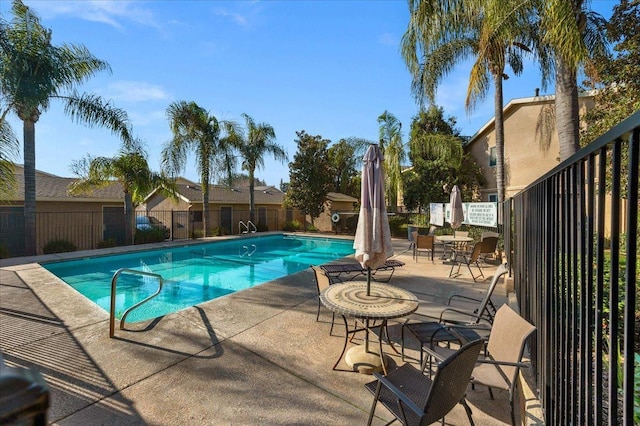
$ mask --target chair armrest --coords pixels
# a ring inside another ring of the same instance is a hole
[[[517,362],[499,361],[491,359],[478,359],[478,363],[497,365],[510,366],[517,367],[528,368],[531,366],[527,363]]]
[[[446,322],[451,323],[459,323],[463,322],[459,320],[453,320],[455,319],[448,320],[444,318],[445,313],[450,312],[466,316],[473,318],[477,318],[477,314],[478,313],[465,311],[453,308],[446,308],[441,311],[439,319],[439,322],[444,323]],[[489,322],[483,318],[480,318],[483,320]]]
[[[390,391],[401,401],[409,408],[413,411],[420,417],[424,416],[424,411],[419,407],[411,400],[399,389],[393,384],[384,376],[377,372],[373,372],[374,376]],[[425,379],[430,380],[426,376]]]
[[[461,298],[469,301],[478,302],[478,303],[482,301],[482,299],[477,298],[473,298],[471,297],[458,294],[451,295],[447,302],[447,305],[450,305],[451,301],[455,298]]]

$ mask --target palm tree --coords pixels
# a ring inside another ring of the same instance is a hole
[[[385,169],[387,199],[388,205],[393,212],[397,211],[398,197],[398,187],[401,181],[401,166],[406,157],[402,141],[402,135],[401,131],[402,125],[400,121],[392,114],[385,110],[378,118],[380,147],[384,157]]]
[[[149,167],[145,154],[140,147],[130,149],[123,148],[117,156],[111,158],[107,157],[100,157],[92,158],[88,156],[78,161],[73,162],[71,168],[81,178],[70,185],[69,192],[73,194],[90,192],[95,189],[111,185],[116,181],[122,185],[124,194],[125,238],[127,244],[133,244],[133,231],[134,225],[133,216],[134,206],[142,202],[147,195],[152,191],[159,188],[163,193],[173,198],[177,198],[174,181],[165,175],[152,172]]]
[[[246,136],[241,133],[237,135],[239,139],[239,151],[242,158],[242,168],[248,172],[249,176],[250,208],[250,220],[255,223],[254,202],[254,174],[256,169],[261,169],[264,165],[264,154],[271,154],[276,161],[285,162],[289,160],[284,148],[274,142],[276,136],[273,127],[265,123],[256,124],[254,120],[247,114],[242,114],[246,124]]]
[[[560,158],[561,162],[574,154],[579,148],[579,112],[577,74],[577,70],[591,58],[605,53],[607,49],[606,34],[604,30],[606,22],[602,16],[588,9],[588,0],[562,0],[546,1],[536,0],[537,5],[530,10],[531,16],[539,18],[539,23],[543,36],[541,41],[543,47],[551,51],[555,61],[555,68],[543,64],[544,71],[555,70],[555,90],[556,127],[559,141]]]
[[[465,106],[469,112],[475,107],[476,102],[487,95],[491,80],[495,88],[494,102],[497,164],[496,169],[496,182],[499,203],[504,200],[504,126],[502,80],[509,77],[504,73],[507,63],[516,75],[522,72],[522,51],[528,51],[527,45],[532,44],[531,28],[523,25],[521,14],[513,14],[505,16],[502,12],[506,10],[491,4],[490,0],[435,2],[411,0],[409,4],[410,10],[410,21],[402,40],[402,54],[413,77],[412,90],[422,107],[426,98],[434,104],[436,89],[440,80],[454,68],[458,61],[474,57],[475,61],[471,70]],[[498,32],[492,25],[501,19],[521,24],[501,25]]]
[[[19,143],[12,130],[8,122],[1,120],[0,123],[0,199],[6,196],[7,198],[15,192],[15,185],[16,181],[14,173],[14,164],[12,159],[16,158],[19,151]]]
[[[171,175],[176,176],[183,170],[186,165],[188,155],[191,150],[195,152],[197,170],[200,175],[203,198],[203,215],[204,237],[208,236],[209,208],[209,187],[211,180],[211,174],[218,172],[221,168],[230,179],[235,165],[235,159],[233,155],[233,148],[237,147],[237,137],[238,131],[234,123],[227,121],[220,121],[194,102],[178,101],[173,103],[168,107],[167,112],[173,137],[165,146],[162,151],[162,165]],[[220,136],[224,133],[224,137]]]
[[[39,18],[19,0],[14,0],[12,8],[13,20],[10,24],[0,24],[2,47],[0,54],[0,88],[3,100],[1,105],[5,108],[0,115],[3,121],[8,112],[14,112],[23,123],[24,178],[25,196],[24,205],[25,227],[25,254],[35,254],[36,229],[35,126],[41,113],[48,109],[52,100],[60,99],[65,105],[64,111],[75,121],[82,122],[90,126],[98,125],[109,128],[127,144],[133,142],[126,113],[122,110],[115,108],[97,96],[77,93],[77,89],[80,84],[99,71],[108,71],[109,67],[107,63],[96,58],[82,45],[65,44],[61,46],[51,45],[52,32],[41,25]]]

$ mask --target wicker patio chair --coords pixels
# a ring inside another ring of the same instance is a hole
[[[372,422],[378,400],[404,425],[428,425],[440,419],[444,422],[444,417],[459,403],[463,405],[471,424],[473,425],[472,412],[465,400],[465,392],[468,386],[471,374],[483,344],[482,340],[477,340],[463,346],[448,358],[439,364],[437,372],[433,380],[414,367],[410,364],[405,364],[385,376],[375,372],[376,381],[365,384],[366,389],[375,395],[368,421],[369,426]]]
[[[416,262],[418,261],[418,257],[421,252],[430,252],[431,256],[431,261],[434,262],[434,256],[435,246],[434,248],[435,237],[431,235],[418,235],[418,231],[413,231],[413,237],[414,241],[413,256]]]
[[[472,373],[471,383],[488,386],[491,398],[493,398],[492,388],[507,390],[509,394],[509,400],[511,411],[511,423],[515,425],[514,399],[520,368],[529,366],[522,361],[527,339],[537,329],[507,305],[505,304],[497,312],[486,347],[487,357],[480,357],[477,364]],[[451,349],[436,346],[432,348],[426,348],[429,357],[438,361],[446,359],[451,356]]]
[[[403,362],[405,355],[405,338],[407,330],[420,344],[420,365],[423,365],[423,355],[425,347],[432,347],[436,344],[443,342],[467,342],[482,337],[474,328],[484,328],[483,324],[489,327],[492,323],[497,309],[491,300],[492,295],[499,281],[509,271],[508,264],[504,263],[497,268],[483,298],[479,299],[462,295],[452,295],[448,301],[449,306],[454,299],[462,299],[468,302],[479,302],[478,307],[472,311],[466,311],[452,307],[445,308],[440,313],[438,321],[411,322],[407,320],[401,327],[401,353]]]

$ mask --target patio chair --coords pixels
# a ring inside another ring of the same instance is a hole
[[[472,311],[466,311],[451,307],[446,308],[441,311],[438,321],[411,322],[407,319],[401,328],[401,353],[403,362],[405,358],[405,338],[407,330],[420,344],[420,365],[423,366],[424,352],[425,348],[432,347],[439,342],[459,342],[464,343],[481,338],[479,331],[487,329],[483,325],[490,326],[493,322],[496,312],[496,308],[491,299],[493,293],[499,281],[509,270],[508,264],[504,263],[498,267],[483,298],[479,299],[462,295],[454,295],[449,298],[448,305],[455,299],[461,299],[471,302],[479,302],[478,307]]]
[[[333,282],[342,282],[352,280],[361,275],[366,275],[368,271],[358,263],[337,263],[335,264],[328,264],[319,266],[324,272]],[[388,282],[392,277],[396,269],[405,265],[404,262],[394,259],[387,259],[384,264],[371,271],[372,280],[380,282]],[[380,277],[375,275],[380,271],[385,272],[390,272],[389,276]]]
[[[421,252],[430,252],[432,263],[434,260],[434,250],[435,252],[434,243],[434,236],[430,235],[418,235],[418,232],[414,231],[413,234],[413,238],[415,242],[413,253],[413,256],[416,262],[418,261],[418,257]]]
[[[483,242],[476,242],[469,251],[453,248],[452,265],[450,272],[449,277],[456,277],[460,275],[460,269],[463,264],[466,265],[475,283],[479,277],[485,278],[479,262],[483,247]],[[471,268],[474,264],[479,270],[479,275],[474,275]],[[455,273],[453,268],[458,267]]]
[[[509,399],[512,425],[515,425],[514,398],[521,366],[527,368],[528,364],[522,362],[527,339],[537,329],[507,305],[505,304],[497,312],[486,347],[487,355],[478,359],[478,363],[472,372],[471,383],[475,385],[484,385],[488,387],[491,398],[493,398],[492,388],[507,390],[509,394]],[[436,346],[436,347],[426,349],[429,356],[439,361],[451,356],[451,349]]]
[[[488,236],[481,239],[482,247],[479,258],[480,261],[487,263],[486,261],[487,257],[494,255],[496,251],[499,238],[494,236]]]
[[[322,291],[328,287],[333,283],[328,275],[319,267],[313,265],[309,265],[314,272],[314,274],[318,295],[318,303],[316,321],[317,322],[319,321],[319,317],[321,302],[319,296]],[[335,314],[336,313],[332,312],[332,317],[330,331],[331,336],[335,320]]]
[[[465,400],[465,392],[468,386],[471,374],[483,344],[482,340],[477,340],[463,346],[449,357],[438,365],[438,370],[433,380],[414,367],[410,364],[405,364],[385,376],[378,373],[373,373],[377,380],[366,384],[365,388],[375,396],[368,420],[368,426],[372,423],[376,406],[379,400],[403,425],[428,425],[442,418],[444,423],[444,417],[459,403],[463,405],[471,424],[473,425],[472,412]]]

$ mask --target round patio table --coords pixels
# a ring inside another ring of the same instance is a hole
[[[408,291],[392,285],[375,282],[370,282],[370,294],[367,296],[367,282],[362,280],[339,284],[333,284],[321,292],[320,299],[324,306],[343,317],[345,325],[345,342],[341,354],[333,367],[334,371],[345,352],[350,335],[359,331],[365,331],[365,344],[353,347],[347,353],[345,361],[349,367],[362,373],[371,374],[375,371],[386,371],[384,356],[382,349],[382,331],[386,330],[387,320],[406,316],[416,311],[418,307],[418,300],[416,296]],[[380,328],[379,348],[377,353],[369,350],[369,333],[372,328]],[[347,317],[355,318],[362,324],[363,328],[348,329]],[[376,325],[370,326],[369,321],[375,321]]]
[[[439,235],[441,236],[436,236],[436,240],[445,243],[445,249],[443,253],[442,259],[446,259],[446,244],[450,244],[455,247],[459,245],[464,245],[470,242],[474,242],[473,238],[465,236],[443,235]],[[450,257],[449,261],[453,260]],[[451,254],[453,255],[453,251]]]

